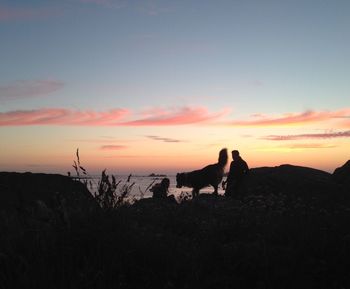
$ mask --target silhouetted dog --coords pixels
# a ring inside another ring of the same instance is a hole
[[[181,188],[183,186],[189,187],[193,188],[192,192],[192,196],[195,197],[199,195],[199,191],[203,188],[210,185],[214,186],[214,194],[218,194],[218,187],[223,177],[224,173],[224,169],[227,163],[228,159],[227,149],[225,148],[220,151],[219,156],[218,163],[209,165],[199,170],[191,171],[193,172],[178,173],[176,176],[177,188]]]

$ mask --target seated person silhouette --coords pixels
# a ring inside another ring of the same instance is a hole
[[[238,196],[239,194],[239,189],[241,185],[242,181],[249,172],[249,169],[247,163],[241,158],[238,150],[233,150],[232,153],[232,158],[233,160],[230,165],[230,169],[226,180],[222,183],[223,187],[223,189],[226,184],[225,195],[225,196],[229,197]]]
[[[154,185],[150,190],[152,193],[153,191],[153,198],[156,199],[166,199],[167,197],[168,190],[170,183],[170,182],[169,178],[163,178],[161,182]]]

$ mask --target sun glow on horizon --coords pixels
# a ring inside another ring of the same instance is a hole
[[[76,148],[80,150],[84,164],[90,172],[97,173],[104,169],[125,174],[132,173],[173,173],[198,169],[217,161],[219,149],[225,147],[229,150],[238,149],[250,167],[275,166],[286,163],[317,168],[331,172],[350,158],[350,89],[348,76],[350,72],[350,40],[348,36],[350,2],[332,3],[321,5],[306,1],[276,1],[270,4],[263,1],[226,1],[222,3],[189,1],[184,4],[176,1],[156,1],[148,6],[139,1],[71,1],[55,2],[17,0],[0,5],[1,40],[0,67],[0,171],[70,172]]]

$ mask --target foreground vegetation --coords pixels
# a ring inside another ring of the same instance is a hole
[[[344,199],[320,204],[317,200],[303,200],[298,197],[284,195],[267,194],[246,196],[239,200],[203,195],[193,201],[183,197],[179,203],[169,200],[160,201],[149,199],[137,200],[132,206],[125,203],[110,207],[88,205],[83,209],[65,208],[62,202],[55,208],[39,207],[2,215],[0,243],[0,288],[350,288],[348,269],[350,264],[350,205]]]
[[[56,175],[6,174],[1,176],[0,196],[20,196],[19,200],[2,198],[4,203],[18,204],[14,207],[0,206],[0,288],[178,288],[309,288],[350,288],[350,200],[348,188],[350,161],[335,175],[338,183],[333,183],[331,176],[321,172],[307,169],[285,166],[272,170],[265,168],[256,172],[245,192],[237,199],[204,194],[195,199],[183,194],[176,200],[172,198],[162,200],[150,199],[133,199],[128,196],[135,183],[121,183],[103,171],[96,191],[91,194],[87,191],[88,183],[82,184],[67,177]],[[78,151],[74,165],[77,175],[88,175],[80,163]],[[30,194],[20,194],[19,178]],[[26,184],[35,184],[31,191]],[[296,190],[291,189],[298,179]]]

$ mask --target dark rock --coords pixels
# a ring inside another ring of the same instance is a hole
[[[167,175],[163,174],[158,174],[152,173],[147,176],[149,177],[158,177],[156,178],[161,177],[167,177]]]
[[[268,167],[254,168],[250,170],[249,175],[245,178],[240,191],[243,194],[256,194],[260,195],[272,193],[273,194],[279,194],[292,195],[298,197],[310,198],[332,193],[336,190],[336,186],[332,180],[332,175],[326,172],[312,168],[289,165],[283,165],[275,167]]]
[[[70,207],[74,207],[78,208],[93,202],[93,198],[85,185],[66,176],[55,174],[29,173],[20,173],[0,172],[0,209],[6,209],[25,206],[32,206],[39,200],[45,203],[49,207],[54,207],[57,200],[57,198],[64,199]]]
[[[336,169],[335,170],[332,176],[335,181],[340,184],[349,188],[349,192],[350,190],[350,160],[348,160],[344,165]]]

